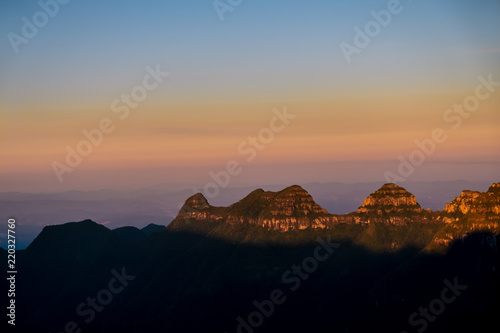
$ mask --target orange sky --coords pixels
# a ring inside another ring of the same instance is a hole
[[[288,112],[296,116],[285,129],[273,138],[251,163],[259,165],[288,164],[292,165],[306,162],[310,165],[342,161],[371,163],[392,160],[395,169],[399,154],[406,156],[416,148],[414,141],[429,138],[433,129],[442,127],[449,137],[427,161],[500,159],[498,149],[500,141],[497,126],[500,116],[497,108],[500,103],[500,92],[481,104],[479,109],[455,131],[442,117],[445,110],[457,101],[461,102],[468,95],[464,93],[450,94],[416,95],[403,97],[349,98],[287,103],[283,105],[267,102],[242,104],[208,105],[169,105],[159,107],[153,98],[131,112],[128,118],[121,120],[109,110],[77,112],[70,118],[68,110],[40,112],[8,113],[6,121],[0,125],[3,147],[1,165],[2,175],[40,173],[51,174],[42,182],[54,189],[65,189],[70,182],[59,184],[51,166],[52,161],[64,163],[67,144],[75,149],[77,144],[85,138],[80,131],[94,129],[104,117],[112,120],[115,128],[112,133],[103,135],[102,144],[92,148],[92,153],[71,173],[64,174],[64,179],[73,178],[76,183],[85,177],[85,173],[107,170],[179,169],[178,174],[172,179],[163,179],[164,182],[175,181],[180,176],[186,179],[203,179],[209,171],[222,169],[230,159],[247,165],[247,155],[238,152],[238,146],[250,136],[256,136],[262,128],[269,127],[269,121],[274,117],[273,108],[281,109],[286,106]],[[338,170],[329,180],[354,180],[342,175],[342,170]],[[414,177],[427,178],[424,169]],[[308,181],[304,174],[297,174],[298,178]],[[195,167],[195,178],[190,172]],[[155,180],[146,178],[151,184]],[[108,186],[116,185],[114,180]]]

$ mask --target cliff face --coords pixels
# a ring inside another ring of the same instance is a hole
[[[422,221],[431,220],[432,216],[421,208],[414,196],[403,188],[393,184],[387,184],[366,198],[363,204],[356,212],[345,215],[333,215],[319,205],[315,203],[311,195],[300,186],[295,185],[278,192],[272,192],[259,189],[252,192],[246,197],[238,202],[228,207],[212,207],[201,193],[195,194],[187,200],[175,220],[171,223],[173,228],[183,223],[188,223],[198,221],[219,221],[231,224],[246,223],[283,231],[311,228],[331,228],[340,223],[354,223],[367,224],[373,222],[387,223],[399,225]]]
[[[358,208],[357,212],[360,213],[374,214],[376,215],[408,213],[420,213],[423,211],[421,207],[417,202],[416,197],[403,188],[391,183],[384,185],[378,190],[369,195],[364,201],[362,206]]]
[[[462,191],[461,195],[445,206],[444,211],[451,214],[464,214],[472,213],[470,214],[492,215],[490,214],[500,215],[500,183],[496,183],[491,186],[487,192],[468,191],[470,190]]]
[[[434,236],[434,246],[447,245],[458,239],[462,239],[472,232],[488,232],[496,235],[500,234],[500,183],[495,183],[485,192],[472,191],[466,190],[462,191],[461,195],[445,206],[444,213],[440,214],[438,218],[447,224]]]
[[[364,223],[376,222],[381,223],[388,223],[398,225],[403,225],[415,222],[429,222],[435,219],[432,213],[425,212],[417,202],[416,197],[405,189],[395,184],[389,183],[384,185],[379,189],[368,196],[364,201],[362,206],[358,208],[357,213],[360,221]]]
[[[300,186],[295,185],[276,193],[259,216],[257,223],[262,226],[277,230],[305,229],[309,227],[314,228],[324,228],[328,225],[335,223],[331,214],[316,203],[314,201],[311,195]]]
[[[386,184],[368,196],[356,212],[344,215],[332,215],[315,202],[309,193],[299,186],[295,185],[278,192],[265,191],[261,189],[255,190],[241,200],[227,207],[215,207],[210,205],[201,193],[196,194],[186,200],[178,215],[169,226],[169,230],[182,230],[186,224],[200,222],[218,222],[230,225],[247,224],[259,226],[272,230],[285,231],[311,228],[334,229],[339,223],[368,225],[367,232],[380,224],[412,227],[417,224],[424,224],[423,229],[417,228],[418,232],[431,233],[432,240],[427,249],[439,249],[458,239],[462,239],[473,231],[486,231],[496,235],[500,234],[500,183],[492,185],[487,192],[464,191],[441,211],[433,212],[423,210],[414,196],[403,188],[394,184]],[[421,237],[418,233],[413,237]]]
[[[278,192],[265,191],[261,189],[256,190],[240,201],[228,207],[211,207],[201,193],[195,194],[187,200],[175,220],[171,223],[174,228],[180,224],[198,221],[221,221],[230,224],[247,223],[261,226],[276,230],[286,231],[294,229],[317,228],[326,228],[347,219],[330,214],[315,202],[309,193],[299,186],[295,185]],[[349,222],[355,221],[350,217]]]

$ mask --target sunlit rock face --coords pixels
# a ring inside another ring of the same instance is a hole
[[[287,231],[296,229],[317,228],[326,228],[334,224],[347,220],[354,221],[352,218],[348,219],[329,214],[327,210],[315,203],[311,195],[300,186],[295,185],[278,192],[265,191],[261,189],[257,189],[238,202],[227,207],[212,207],[201,193],[196,194],[186,200],[177,217],[171,224],[175,225],[183,222],[206,221],[223,221],[229,224],[246,223],[262,226],[275,230]]]
[[[432,212],[424,211],[421,206],[417,203],[416,197],[405,189],[395,184],[389,183],[384,185],[379,189],[371,194],[364,200],[363,205],[358,208],[357,213],[361,223],[370,223],[374,222],[381,223],[386,223],[398,225],[402,225],[417,222],[429,222],[435,220],[435,216]]]
[[[463,239],[468,235],[474,232],[486,232],[495,235],[500,235],[500,183],[495,183],[490,186],[487,192],[482,192],[466,190],[462,191],[461,195],[446,205],[442,214],[442,221],[447,225],[434,236],[433,244],[440,245],[448,245],[459,239]],[[485,236],[484,242],[492,240]],[[497,250],[496,243],[492,245]]]
[[[475,214],[490,215],[488,214],[500,215],[500,183],[495,183],[490,186],[487,192],[483,192],[464,190],[459,197],[456,198],[450,203],[445,206],[444,211],[448,213]]]
[[[311,195],[300,186],[294,185],[279,192],[273,197],[266,208],[265,213],[275,216],[290,216],[303,217],[314,214],[328,215],[329,213],[319,205],[315,203]]]
[[[439,223],[455,226],[466,216],[473,224],[464,229],[476,230],[475,226],[484,223],[497,222],[500,217],[500,183],[493,184],[486,193],[464,190],[460,196],[445,206],[444,212],[435,212],[423,210],[417,201],[416,197],[405,189],[392,183],[388,183],[369,195],[356,212],[344,215],[337,215],[331,214],[315,202],[310,194],[300,186],[294,185],[277,192],[267,191],[260,189],[255,190],[239,201],[227,207],[217,207],[211,206],[202,194],[198,193],[188,198],[171,225],[170,229],[181,228],[183,224],[200,221],[211,222],[223,222],[231,225],[248,224],[260,226],[274,230],[285,231],[312,228],[330,229],[341,223],[352,223],[361,224],[380,223],[398,225],[407,225],[413,223]]]
[[[416,197],[405,189],[395,184],[390,183],[384,185],[365,199],[362,206],[358,208],[357,213],[373,213],[379,215],[394,213],[419,213],[423,211],[421,207],[417,202]]]
[[[257,189],[238,202],[227,207],[212,207],[201,193],[196,194],[186,200],[176,219],[172,222],[173,226],[182,222],[209,221],[222,221],[229,224],[247,223],[264,227],[275,230],[284,231],[311,228],[331,228],[340,223],[355,223],[366,224],[372,222],[376,222],[396,224],[406,224],[416,220],[421,220],[425,218],[420,215],[423,211],[413,195],[397,185],[387,184],[366,198],[362,206],[354,213],[343,215],[337,215],[331,214],[315,202],[310,194],[304,189],[298,185],[290,186],[279,192],[274,192]]]

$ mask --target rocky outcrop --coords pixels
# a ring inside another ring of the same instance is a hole
[[[172,229],[180,227],[184,224],[198,221],[223,222],[231,225],[242,224],[256,225],[275,230],[284,231],[311,228],[332,228],[341,223],[355,223],[360,224],[381,223],[399,225],[407,225],[411,223],[441,223],[456,229],[460,226],[461,233],[482,229],[486,222],[487,228],[496,230],[498,225],[490,222],[499,222],[500,216],[500,183],[493,184],[487,192],[463,191],[461,196],[455,199],[445,207],[444,212],[435,212],[423,210],[417,201],[415,196],[403,188],[395,184],[389,183],[369,195],[356,212],[344,215],[337,215],[331,214],[315,202],[310,194],[300,186],[295,185],[278,192],[265,191],[261,189],[255,190],[241,200],[227,207],[217,207],[211,206],[202,194],[198,193],[188,198],[176,218],[168,228]],[[467,223],[464,224],[464,217],[467,213]]]
[[[416,197],[405,189],[395,184],[389,183],[384,185],[378,190],[369,195],[364,201],[362,206],[358,208],[357,212],[361,214],[365,214],[384,215],[388,214],[415,213],[421,213],[423,210],[417,202]]]
[[[297,185],[295,185],[285,189],[285,190],[278,192],[270,201],[263,213],[269,217],[288,216],[292,216],[303,217],[315,215],[329,215],[328,211],[315,203],[311,195],[301,187]]]
[[[210,205],[201,193],[196,194],[186,200],[177,217],[167,228],[171,230],[184,230],[186,224],[201,222],[223,223],[222,228],[244,224],[260,226],[272,230],[284,231],[306,229],[334,229],[340,224],[359,224],[368,226],[357,230],[366,231],[366,237],[371,238],[370,242],[382,235],[375,236],[369,233],[382,225],[408,226],[406,230],[415,230],[432,238],[426,247],[427,251],[444,251],[451,243],[464,238],[475,232],[484,232],[494,235],[500,235],[500,183],[493,184],[486,192],[465,191],[446,206],[444,211],[423,210],[415,196],[400,186],[389,183],[369,195],[356,212],[343,215],[333,215],[316,203],[308,192],[299,186],[295,185],[278,192],[274,192],[257,189],[241,200],[227,207],[215,207]],[[210,225],[200,223],[201,232],[211,229]],[[377,230],[397,230],[394,228],[383,228]],[[412,229],[415,224],[422,224],[422,226]],[[394,241],[393,247],[397,249],[398,243]],[[422,237],[416,233],[415,238]]]
[[[357,212],[359,220],[363,223],[370,223],[374,222],[381,223],[386,223],[398,225],[403,225],[416,222],[436,222],[436,216],[432,212],[424,211],[417,202],[416,197],[405,189],[395,184],[389,183],[384,185],[379,189],[371,194],[364,200],[363,205],[358,208]]]
[[[224,222],[230,224],[246,223],[265,227],[275,230],[286,231],[295,229],[318,228],[327,228],[339,223],[356,222],[352,216],[339,216],[330,214],[313,200],[312,196],[300,186],[295,185],[278,192],[265,191],[261,189],[257,189],[238,202],[228,207],[212,207],[201,193],[196,194],[186,200],[177,217],[171,224],[173,228],[182,224],[198,221]]]
[[[314,201],[311,195],[300,186],[295,185],[287,188],[282,191],[276,193],[259,215],[258,224],[271,229],[280,230],[284,231],[293,229],[318,228],[323,228],[332,223],[331,214],[316,203]]]
[[[365,224],[373,222],[389,223],[398,225],[421,221],[427,222],[431,220],[430,213],[424,212],[413,195],[395,184],[386,184],[366,198],[362,206],[356,212],[344,215],[337,215],[331,214],[315,202],[310,194],[300,186],[295,185],[278,192],[265,191],[261,189],[257,189],[238,202],[228,207],[212,207],[201,193],[196,194],[186,200],[177,217],[171,224],[173,229],[183,223],[189,223],[197,221],[224,222],[232,225],[242,223],[257,225],[271,229],[283,231],[311,228],[331,228],[340,223],[354,223]]]
[[[500,235],[500,182],[491,186],[486,193],[466,190],[446,206],[444,210],[435,212],[423,210],[414,195],[398,185],[386,184],[368,196],[356,212],[344,215],[333,215],[314,202],[312,196],[300,186],[295,185],[278,192],[274,192],[257,189],[241,200],[227,207],[215,207],[210,205],[201,193],[196,194],[186,200],[177,217],[169,226],[170,230],[183,230],[183,226],[190,223],[203,222],[225,223],[229,225],[247,224],[259,226],[274,230],[282,231],[297,230],[310,228],[333,229],[340,224],[360,224],[369,226],[366,230],[381,224],[388,224],[402,226],[421,223],[425,225],[422,232],[432,233],[432,240],[425,249],[429,251],[444,251],[452,242],[462,239],[475,232],[486,232],[496,235]]]
[[[500,183],[496,183],[491,185],[487,192],[483,192],[466,190],[462,191],[461,195],[446,205],[442,214],[439,214],[438,218],[446,224],[434,237],[432,246],[445,246],[459,239],[463,239],[468,235],[474,232],[486,232],[495,235],[500,235]]]
[[[500,215],[500,183],[496,183],[491,185],[487,192],[483,192],[464,190],[459,197],[455,198],[452,202],[446,205],[444,209],[445,213],[464,215],[469,213],[473,214],[490,215]]]

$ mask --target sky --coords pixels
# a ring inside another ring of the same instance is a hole
[[[54,0],[29,1],[1,0],[0,9],[0,191],[53,192],[70,190],[133,189],[168,183],[188,183],[201,188],[213,182],[220,186],[254,186],[311,182],[424,181],[465,179],[499,181],[500,155],[500,39],[500,0],[402,0],[378,1],[277,0],[231,1],[193,0],[108,1]],[[465,103],[468,109],[457,109]]]

